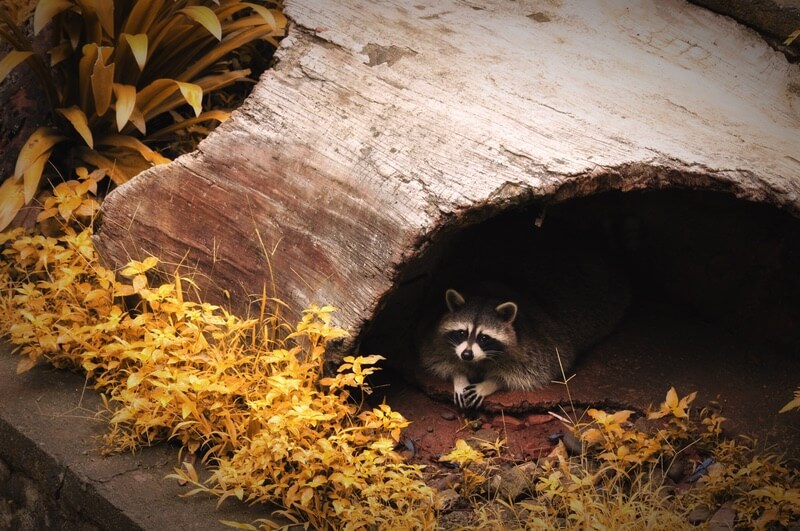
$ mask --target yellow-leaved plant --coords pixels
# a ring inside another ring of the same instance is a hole
[[[198,137],[209,132],[203,125],[226,120],[229,113],[218,108],[206,110],[209,95],[247,78],[251,70],[239,64],[243,62],[237,54],[253,43],[263,40],[275,46],[287,23],[277,4],[234,0],[38,0],[33,19],[34,35],[52,23],[55,40],[46,55],[36,53],[31,43],[4,6],[0,6],[0,38],[12,47],[0,61],[0,83],[16,68],[27,63],[41,83],[51,122],[34,130],[17,155],[13,176],[0,176],[0,230],[8,226],[18,211],[31,201],[44,182],[43,176],[51,162],[63,175],[69,175],[77,164],[105,170],[116,185],[124,182],[148,167],[170,161],[159,149],[168,145],[174,153],[193,149]]]
[[[780,413],[785,413],[793,410],[800,409],[800,387],[794,393],[794,398],[789,402],[781,408]]]
[[[347,357],[336,375],[323,376],[323,355],[327,341],[343,337],[346,333],[332,324],[332,306],[310,307],[295,327],[266,312],[267,297],[259,317],[245,320],[215,305],[187,300],[186,289],[194,289],[191,280],[175,274],[170,282],[152,286],[150,274],[160,264],[155,256],[132,262],[118,272],[102,267],[92,244],[90,226],[85,225],[97,208],[93,189],[102,172],[78,168],[77,178],[60,184],[46,201],[39,221],[60,221],[60,233],[49,236],[20,229],[0,233],[0,334],[7,337],[21,355],[17,371],[27,371],[43,359],[56,366],[82,370],[104,397],[110,428],[104,441],[108,451],[125,451],[172,438],[190,452],[198,452],[213,471],[207,483],[200,483],[191,464],[177,470],[172,477],[192,482],[195,492],[208,491],[223,499],[232,496],[251,503],[264,502],[291,521],[310,522],[315,528],[412,528],[433,526],[437,496],[422,480],[421,467],[405,463],[394,448],[407,421],[385,404],[372,408],[360,407],[350,396],[350,389],[369,392],[366,380],[380,356]],[[269,527],[271,521],[266,517],[260,524]],[[132,308],[124,303],[139,300]]]

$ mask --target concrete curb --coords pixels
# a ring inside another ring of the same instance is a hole
[[[100,437],[107,427],[104,422],[93,417],[102,404],[98,395],[93,389],[84,389],[84,379],[79,375],[42,366],[21,375],[16,374],[17,357],[12,355],[8,344],[0,341],[0,493],[0,529],[34,530],[45,529],[81,530],[110,529],[118,530],[175,529],[188,530],[228,529],[219,520],[249,522],[267,515],[267,510],[249,507],[234,501],[225,503],[216,511],[216,499],[202,495],[186,498],[178,497],[189,489],[164,478],[179,464],[177,446],[162,444],[135,453],[104,457],[99,453]]]

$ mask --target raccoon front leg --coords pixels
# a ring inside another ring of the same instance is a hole
[[[454,379],[454,401],[456,405],[463,409],[475,409],[481,406],[485,397],[497,391],[500,386],[495,380],[489,379],[473,384],[470,384],[467,378],[462,375],[457,375]]]
[[[466,375],[460,374],[456,374],[453,378],[454,393],[453,395],[454,403],[460,408],[465,408],[462,398],[465,391],[470,385],[469,381]]]

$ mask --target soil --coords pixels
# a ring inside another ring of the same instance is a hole
[[[561,383],[533,392],[500,392],[488,397],[481,412],[471,419],[452,404],[450,383],[423,377],[415,384],[409,384],[396,375],[386,374],[383,380],[374,382],[377,400],[383,399],[412,422],[406,433],[405,450],[413,454],[412,461],[436,465],[439,456],[453,448],[456,439],[469,439],[477,428],[490,428],[507,440],[508,451],[515,460],[533,460],[549,453],[564,430],[563,426],[549,411],[572,417],[586,407],[625,408],[641,412],[662,402],[669,388],[674,386],[681,397],[697,390],[696,408],[715,407],[728,419],[724,425],[729,435],[747,434],[756,437],[761,446],[800,458],[800,412],[777,413],[790,399],[800,382],[800,360],[779,348],[737,338],[732,331],[701,320],[673,307],[650,304],[633,308],[615,333],[580,358],[567,388]]]

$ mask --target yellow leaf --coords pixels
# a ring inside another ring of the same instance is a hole
[[[81,50],[81,56],[79,61],[78,78],[79,91],[80,97],[79,104],[81,108],[89,108],[90,100],[91,81],[92,69],[99,56],[99,46],[95,43],[86,43]]]
[[[98,299],[105,299],[109,294],[107,290],[103,289],[93,289],[86,294],[83,301],[86,304],[90,303]]]
[[[126,19],[122,32],[131,34],[138,33],[145,31],[153,25],[153,21],[159,16],[160,8],[163,4],[163,0],[137,0],[133,5]]]
[[[28,58],[34,54],[30,51],[25,51],[11,50],[0,62],[0,82],[2,82],[13,69]]]
[[[800,28],[798,28],[798,29],[792,32],[783,43],[786,47],[792,44],[799,36],[800,38]]]
[[[136,275],[132,280],[132,284],[134,292],[139,292],[143,289],[147,287],[147,280],[145,275]]]
[[[114,297],[124,297],[132,295],[136,292],[135,291],[132,286],[117,283],[114,287]]]
[[[231,85],[237,81],[245,79],[250,73],[250,69],[245,69],[241,70],[230,70],[213,75],[207,75],[194,81],[202,88],[204,92],[212,92]]]
[[[274,17],[271,11],[263,6],[247,2],[242,3],[249,7],[261,16],[270,27],[273,30],[277,29],[277,25]]]
[[[135,107],[136,99],[136,87],[132,85],[126,85],[114,83],[113,89],[116,99],[115,106],[117,130],[121,131],[128,121]]]
[[[452,462],[463,466],[471,462],[483,462],[483,454],[480,452],[474,449],[462,439],[458,439],[455,443],[455,448],[450,452],[440,457],[439,461],[444,462]]]
[[[103,116],[107,111],[110,105],[112,97],[115,63],[105,64],[104,56],[109,48],[103,47],[100,51],[94,65],[91,77],[92,94],[94,96],[95,110],[98,116]]]
[[[191,18],[205,27],[218,41],[222,40],[222,29],[219,20],[213,10],[204,6],[189,6],[178,11],[184,14]]]
[[[142,71],[146,63],[148,50],[148,41],[147,34],[143,33],[132,35],[124,34],[123,36],[127,42],[135,59],[140,71]]]
[[[117,184],[121,184],[127,182],[134,174],[129,173],[127,168],[121,168],[122,165],[96,152],[96,151],[84,148],[78,150],[80,158],[85,162],[107,171],[113,182]]]
[[[21,176],[12,176],[4,181],[0,187],[0,231],[4,230],[11,222],[25,203]]]
[[[170,96],[176,88],[173,80],[163,78],[154,80],[144,87],[138,90],[137,95],[137,107],[140,108],[145,118],[149,119],[151,110],[155,108]]]
[[[38,158],[27,168],[23,174],[24,195],[25,203],[29,203],[33,198],[38,189],[44,167],[49,159],[52,150],[48,150]]]
[[[794,409],[800,409],[800,389],[794,392],[795,397],[780,410],[779,413],[785,413]]]
[[[81,205],[81,198],[77,196],[72,196],[66,198],[58,204],[58,210],[59,214],[64,220],[68,221],[72,215],[75,210]]]
[[[183,463],[184,468],[186,469],[186,473],[190,480],[195,483],[199,483],[198,475],[195,468],[191,462],[186,459]]]
[[[125,135],[118,135],[112,134],[103,136],[96,141],[98,145],[112,146],[125,148],[137,152],[146,160],[154,164],[164,164],[171,161],[167,158],[152,150],[136,138]]]
[[[673,385],[668,391],[666,396],[665,403],[669,408],[675,408],[678,404],[678,396],[676,390]]]
[[[84,5],[88,4],[95,13],[103,29],[108,36],[112,38],[115,36],[114,21],[114,6],[115,2],[106,0],[83,0]]]
[[[217,110],[210,110],[202,113],[198,116],[193,118],[188,118],[165,127],[155,132],[148,135],[148,139],[152,140],[169,136],[176,131],[185,130],[197,124],[205,121],[214,120],[221,122],[225,121],[229,118],[230,114],[229,112]]]
[[[86,115],[78,106],[74,106],[67,108],[59,108],[55,110],[67,119],[81,136],[89,147],[93,149],[93,139]]]
[[[312,499],[314,495],[314,489],[307,487],[302,489],[300,497],[300,504],[305,507],[307,507]]]
[[[19,360],[16,369],[16,373],[19,374],[26,372],[32,368],[36,365],[36,360],[29,357],[24,357]]]
[[[95,215],[99,210],[100,206],[99,202],[93,199],[87,199],[82,201],[80,205],[74,210],[74,215],[80,217],[91,217]]]
[[[228,527],[252,531],[256,531],[259,529],[255,526],[244,522],[240,522],[228,520],[219,520],[220,523]],[[279,527],[276,524],[275,528]]]
[[[146,124],[144,116],[142,112],[138,107],[134,107],[134,109],[130,118],[130,121],[134,126],[142,135],[146,134]]]
[[[66,139],[66,138],[58,134],[56,129],[45,127],[40,127],[30,136],[18,155],[14,172],[14,175],[19,176],[23,175],[28,168],[36,162],[36,160],[58,143]]]
[[[37,215],[36,220],[37,223],[49,219],[53,217],[58,213],[58,210],[55,206],[50,208],[45,208]],[[0,231],[2,228],[0,225]]]
[[[226,55],[232,51],[240,47],[253,41],[264,37],[270,33],[270,29],[267,25],[262,25],[243,30],[230,36],[223,41],[217,46],[194,63],[181,74],[181,79],[193,79],[198,76],[212,65],[216,63]]]
[[[128,378],[126,384],[127,388],[133,388],[139,385],[144,378],[144,374],[139,372],[137,373],[131,373]]]
[[[581,440],[586,442],[590,444],[594,444],[602,441],[604,437],[602,433],[599,429],[595,428],[591,428],[583,431],[579,434]]]
[[[38,1],[34,15],[34,35],[38,34],[50,21],[53,17],[67,9],[74,6],[74,3],[66,0],[40,0]]]
[[[198,85],[192,83],[180,82],[176,81],[184,98],[193,109],[195,113],[195,116],[199,116],[202,111],[202,105],[203,89]]]
[[[62,62],[66,59],[72,54],[74,50],[70,42],[64,42],[60,44],[52,47],[51,47],[49,51],[50,59],[50,66],[54,66]]]

